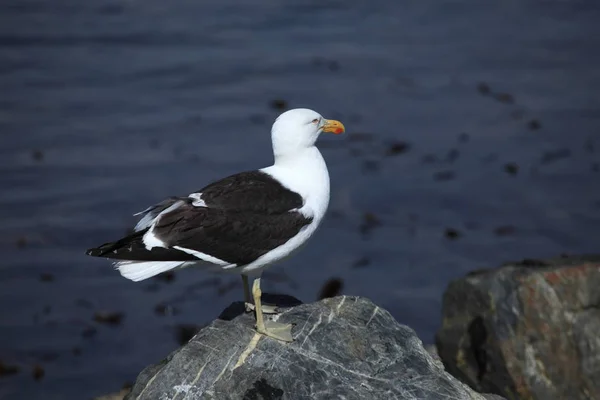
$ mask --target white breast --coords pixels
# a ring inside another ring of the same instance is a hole
[[[293,157],[287,157],[282,159],[278,159],[273,166],[260,170],[272,176],[280,182],[287,188],[301,195],[304,201],[304,204],[301,210],[304,214],[320,221],[324,215],[328,206],[330,195],[330,184],[328,171],[324,159],[316,147],[312,147],[302,151]]]
[[[287,188],[301,195],[304,201],[303,207],[299,211],[308,217],[313,217],[312,222],[306,226],[295,236],[282,245],[268,252],[243,268],[243,273],[247,274],[258,273],[267,266],[287,258],[305,244],[318,228],[326,212],[329,203],[330,193],[329,176],[326,165],[320,153],[316,147],[311,147],[292,157],[287,157],[283,159],[277,159],[275,165],[261,170],[275,178]]]

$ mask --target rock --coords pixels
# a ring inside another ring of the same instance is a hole
[[[121,312],[107,311],[97,311],[94,315],[94,321],[105,324],[112,325],[120,325],[125,315]]]
[[[437,349],[435,345],[431,344],[425,346],[426,351],[428,352],[435,361],[440,363],[442,362],[437,352]]]
[[[173,353],[160,363],[148,367],[140,373],[132,391],[126,398],[130,400],[169,399],[243,399],[247,400],[284,399],[288,400],[301,399],[430,399],[485,399],[445,372],[441,363],[434,360],[425,349],[413,330],[400,324],[386,311],[364,298],[342,296],[290,307],[282,302],[283,296],[274,301],[283,308],[277,321],[295,324],[292,331],[295,341],[291,343],[280,342],[255,333],[253,315],[244,313],[243,302],[233,303],[219,318],[204,328],[184,346]],[[265,298],[266,303],[274,302]]]
[[[448,371],[477,390],[496,393],[511,399],[600,399],[600,276],[600,256],[564,257],[548,260],[527,260],[502,266],[498,269],[475,272],[450,284],[443,297],[443,324],[436,336],[437,350]]]
[[[426,351],[430,354],[433,359],[441,365],[443,366],[443,364],[441,359],[438,354],[436,346],[434,344],[430,344],[425,346]],[[505,398],[495,394],[484,393],[480,394],[487,400],[506,400]]]
[[[410,150],[410,144],[406,142],[398,141],[399,142],[390,143],[386,151],[386,155],[389,156],[394,156],[399,155],[405,153]]]
[[[115,393],[113,393],[95,398],[94,400],[123,400],[125,397],[130,391],[130,389],[126,388],[125,388],[120,391]]]
[[[45,376],[45,370],[41,365],[37,364],[33,366],[32,373],[34,380],[39,381]]]
[[[328,279],[322,287],[317,297],[318,300],[322,300],[322,299],[335,297],[340,295],[344,286],[344,283],[342,279],[335,277]]]
[[[492,394],[486,393],[481,395],[487,400],[507,400],[503,397],[495,394]]]
[[[1,360],[0,362],[0,378],[6,376],[17,374],[20,370],[19,366],[4,364]]]
[[[517,163],[513,162],[508,162],[510,163],[505,164],[504,169],[506,173],[513,176],[517,175],[517,174],[519,170],[519,166]]]

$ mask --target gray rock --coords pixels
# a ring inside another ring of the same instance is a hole
[[[481,395],[487,400],[506,400],[505,398],[499,395],[486,393]]]
[[[437,349],[435,345],[433,344],[428,344],[430,345],[425,345],[425,348],[426,350],[434,360],[435,361],[443,364],[437,352]]]
[[[425,346],[426,351],[429,353],[434,360],[435,361],[439,363],[443,366],[443,363],[441,359],[438,354],[436,346],[434,344],[430,344]],[[487,400],[505,400],[505,398],[501,396],[495,394],[487,393],[481,393],[482,396]]]
[[[443,298],[443,324],[436,337],[437,350],[448,371],[477,390],[496,393],[512,399],[600,399],[600,256],[564,257],[548,260],[525,260],[519,263],[507,264],[498,269],[475,272],[450,284]]]
[[[117,392],[98,397],[97,397],[93,400],[124,400],[125,396],[130,392],[130,389],[122,389],[118,392]]]
[[[435,361],[425,349],[413,330],[396,322],[388,312],[364,298],[341,296],[285,309],[277,320],[295,325],[292,331],[295,341],[291,343],[283,343],[258,334],[253,330],[254,320],[252,314],[243,314],[243,303],[235,303],[216,320],[201,330],[188,343],[161,362],[142,371],[126,400],[151,400],[242,399],[246,400],[307,399],[339,399],[356,400],[415,399],[447,400],[484,398],[445,372],[441,363]]]

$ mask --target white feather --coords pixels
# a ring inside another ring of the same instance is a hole
[[[303,198],[304,204],[298,211],[307,217],[313,217],[312,222],[301,229],[299,233],[280,246],[266,253],[241,269],[241,273],[258,273],[270,265],[285,259],[300,249],[315,232],[322,220],[328,207],[330,192],[330,187],[328,171],[325,163],[320,153],[315,146],[299,151],[296,156],[289,159],[280,157],[273,166],[261,170],[278,180],[283,186],[300,194]]]
[[[153,206],[151,206],[147,208],[142,211],[138,212],[132,215],[135,216],[141,215],[147,213],[155,207]]]
[[[145,229],[151,225],[155,219],[156,215],[150,212],[140,219],[136,225],[134,229],[137,233],[138,232]],[[144,213],[149,211],[149,209],[146,210],[136,214],[133,215],[135,216],[140,215]]]
[[[148,225],[152,227],[143,235],[143,242],[147,250],[150,250],[154,247],[159,247],[166,248],[165,243],[154,235],[154,226],[158,220],[161,216],[170,212],[178,208],[183,204],[181,201],[178,201],[173,204],[161,212],[154,218],[151,221]],[[142,223],[143,219],[137,224],[139,225]],[[149,214],[144,217],[144,219],[147,217],[152,214]],[[137,231],[137,225],[136,228]]]
[[[176,261],[171,262],[171,261],[164,262],[156,261],[121,261],[114,264],[122,276],[133,281],[139,281],[144,280],[159,274],[186,264],[186,262]]]
[[[167,213],[172,211],[182,205],[182,201],[177,201],[167,208],[161,212],[157,214],[157,213],[151,211],[154,206],[150,207],[145,210],[138,213],[134,214],[134,216],[145,214],[143,218],[137,223],[134,229],[135,231],[139,231],[147,228],[154,224],[160,216]]]
[[[202,198],[201,199],[202,193],[193,193],[188,196],[188,197],[194,200],[192,203],[193,206],[200,207],[206,207],[206,204]]]
[[[195,250],[184,248],[180,246],[173,246],[173,248],[194,256],[201,260],[206,262],[223,266],[228,266],[232,264],[222,260],[210,255]]]
[[[143,242],[147,250],[151,250],[154,247],[159,247],[166,248],[166,246],[164,242],[156,237],[153,232],[153,229],[149,229],[144,235],[142,239]]]

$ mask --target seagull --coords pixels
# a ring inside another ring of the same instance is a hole
[[[337,134],[345,132],[345,126],[339,121],[325,118],[313,110],[299,108],[284,112],[273,123],[271,133],[274,161],[273,165],[260,169],[238,173],[214,182],[184,197],[173,196],[134,215],[140,216],[133,233],[115,241],[87,250],[86,255],[111,259],[122,276],[133,281],[141,281],[170,270],[191,267],[220,272],[238,273],[242,276],[246,308],[255,311],[257,333],[286,342],[293,341],[290,324],[282,324],[262,316],[267,309],[261,302],[260,276],[266,268],[287,258],[307,242],[320,225],[327,210],[330,196],[330,182],[326,164],[315,143],[322,132]],[[252,299],[250,295],[249,278],[253,278]]]

